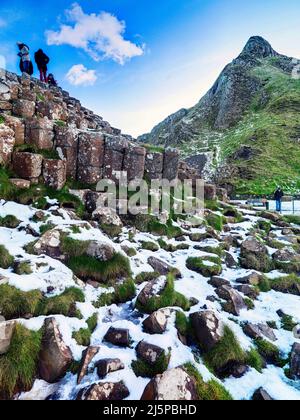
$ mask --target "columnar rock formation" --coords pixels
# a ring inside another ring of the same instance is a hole
[[[82,106],[78,100],[73,98],[65,91],[59,88],[51,88],[37,80],[19,76],[0,69],[0,164],[11,165],[16,176],[34,183],[43,182],[54,189],[61,189],[68,178],[79,181],[84,184],[95,184],[102,178],[118,181],[118,172],[123,171],[127,172],[128,180],[139,179],[159,179],[163,177],[171,181],[175,179],[180,175],[181,179],[196,177],[195,173],[179,161],[179,152],[174,149],[168,149],[164,151],[152,151],[143,146],[134,143],[134,139],[126,135],[122,135],[120,130],[112,127],[100,117]]]

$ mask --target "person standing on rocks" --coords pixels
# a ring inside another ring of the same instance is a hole
[[[17,47],[18,45],[19,51],[18,55],[20,58],[20,68],[21,72],[30,75],[28,76],[32,76],[33,72],[33,66],[30,58],[29,47],[25,44],[21,42],[17,42]]]
[[[48,56],[44,53],[42,49],[39,49],[35,54],[35,61],[40,72],[40,81],[46,83],[47,83],[47,73],[48,69],[47,66],[50,60]]]
[[[279,187],[278,187],[274,194],[274,198],[276,202],[276,211],[281,213],[282,209],[282,199],[284,195],[284,194],[283,190]]]

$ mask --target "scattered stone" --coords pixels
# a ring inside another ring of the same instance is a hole
[[[263,388],[259,388],[254,394],[252,398],[253,401],[273,401],[273,400],[269,394]]]
[[[240,315],[241,310],[247,309],[247,306],[244,300],[240,294],[235,290],[228,286],[222,286],[221,288],[217,289],[216,294],[222,299],[227,300],[227,304],[223,307],[227,312],[231,313],[236,316]]]
[[[241,263],[243,268],[252,269],[266,273],[271,271],[273,267],[272,259],[269,257],[267,247],[255,238],[254,237],[250,237],[243,242],[241,246]]]
[[[46,232],[34,245],[33,247],[34,253],[38,255],[42,255],[44,254],[52,258],[57,259],[63,259],[63,256],[61,251],[60,232],[60,231],[56,229],[56,228]]]
[[[230,286],[230,281],[227,280],[227,279],[217,276],[213,276],[211,280],[207,283],[209,284],[215,288],[218,288],[222,286]]]
[[[264,338],[268,338],[269,340],[274,342],[277,341],[277,338],[273,331],[268,325],[264,324],[258,324],[256,325],[251,323],[247,323],[244,327],[243,329],[245,334],[251,338],[254,339]]]
[[[131,341],[131,340],[128,329],[118,329],[111,327],[106,334],[104,338],[104,341],[108,342],[116,346],[125,347],[130,347]]]
[[[213,349],[219,342],[223,338],[224,326],[222,322],[216,315],[213,311],[203,311],[201,312],[197,312],[190,315],[190,319],[197,339],[203,349],[203,351],[207,352]]]
[[[243,294],[251,299],[256,300],[259,295],[259,291],[258,291],[254,288],[248,285],[241,285],[234,288],[239,292]]]
[[[142,401],[189,401],[198,400],[196,384],[195,380],[185,371],[183,367],[179,367],[167,371],[161,375],[158,375],[147,385],[141,398]]]
[[[107,243],[95,241],[91,241],[86,252],[87,255],[96,258],[101,261],[108,261],[112,259],[115,254],[115,250],[114,250],[113,246]]]
[[[225,252],[225,263],[228,268],[235,268],[237,267],[237,263],[234,257],[229,252]]]
[[[299,380],[300,378],[300,345],[299,343],[295,343],[292,348],[291,356],[290,361],[290,373],[291,377],[295,380]]]
[[[100,223],[100,225],[110,225],[122,228],[123,226],[121,219],[113,209],[103,207],[99,207],[93,212],[92,216],[94,220]]]
[[[23,179],[11,178],[9,182],[17,188],[20,189],[29,189],[31,185],[31,182],[28,180]]]
[[[43,337],[39,360],[39,372],[41,379],[42,379],[49,383],[54,383],[59,381],[65,375],[73,360],[71,351],[64,342],[55,318],[49,318],[45,320]]]
[[[161,348],[157,346],[141,341],[138,345],[136,349],[137,355],[137,357],[146,363],[150,365],[155,365],[158,361],[160,357],[164,354],[164,350]]]
[[[78,373],[77,379],[77,383],[79,386],[81,382],[88,372],[88,368],[90,364],[94,358],[99,352],[101,347],[97,346],[91,346],[89,347],[83,351],[80,366]]]
[[[10,347],[11,342],[15,328],[15,323],[14,321],[10,321],[0,320],[0,355],[2,355],[8,352]]]
[[[96,364],[97,372],[100,379],[103,379],[110,373],[125,369],[125,365],[119,360],[121,359],[105,359],[98,361]]]
[[[263,276],[255,272],[252,272],[252,273],[244,277],[236,279],[236,282],[242,284],[256,286],[258,286]]]
[[[157,258],[153,257],[149,257],[148,259],[148,263],[153,269],[155,271],[165,276],[172,272],[176,278],[180,278],[182,277],[180,271],[176,268],[170,266],[170,265],[163,261]]]
[[[213,201],[216,200],[217,196],[216,186],[211,184],[205,184],[204,189],[204,196],[205,200]]]
[[[145,320],[143,323],[143,327],[145,332],[149,334],[162,334],[166,331],[167,325],[168,320],[167,322],[166,309],[162,309],[157,311],[152,314],[147,318]]]
[[[130,394],[128,389],[122,381],[118,383],[103,383],[95,384],[80,391],[77,397],[77,400],[92,401],[118,401],[126,399]]]
[[[160,278],[149,282],[146,285],[142,290],[138,296],[137,301],[143,306],[145,306],[150,299],[155,296],[159,296],[165,288],[167,283],[166,278]]]

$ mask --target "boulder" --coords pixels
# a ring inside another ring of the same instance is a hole
[[[300,340],[300,325],[297,325],[293,330],[293,334],[296,339]]]
[[[15,328],[15,322],[13,321],[1,321],[0,319],[0,356],[8,352],[10,347],[11,342]]]
[[[33,145],[37,147],[37,149],[52,150],[54,145],[53,141],[54,139],[54,123],[46,117],[44,118],[38,118],[30,119],[25,122],[26,130],[26,143]]]
[[[43,255],[43,254],[55,259],[63,259],[61,248],[60,235],[60,231],[56,229],[51,229],[53,230],[48,231],[44,234],[42,236],[34,245],[33,248],[35,254],[39,255]]]
[[[88,372],[88,368],[90,364],[94,358],[99,352],[101,347],[97,346],[90,346],[85,350],[83,351],[80,366],[78,371],[77,380],[77,384],[79,385]]]
[[[166,331],[168,319],[167,318],[165,309],[162,309],[155,312],[145,319],[143,323],[143,328],[146,333],[155,335],[156,334],[162,334]]]
[[[148,263],[153,269],[155,271],[159,273],[164,276],[169,275],[167,274],[172,273],[174,274],[176,278],[180,278],[182,277],[180,271],[177,269],[171,266],[165,262],[157,258],[153,257],[149,257],[148,259]]]
[[[217,276],[213,276],[212,279],[207,283],[209,284],[215,288],[218,288],[224,286],[230,286],[230,281],[227,280],[227,279]]]
[[[277,340],[276,336],[271,328],[266,324],[257,324],[247,323],[244,327],[243,329],[245,334],[251,338],[254,339],[262,339],[266,338],[273,342],[277,341]]]
[[[28,180],[15,178],[11,178],[9,182],[17,188],[20,189],[29,189],[31,185],[31,182]]]
[[[225,252],[225,263],[228,268],[235,268],[237,267],[237,263],[235,259],[231,253],[227,252]]]
[[[105,207],[99,207],[93,212],[92,217],[92,219],[96,221],[101,225],[110,225],[122,228],[123,226],[122,222],[120,218],[117,214],[115,210]]]
[[[77,400],[92,401],[118,401],[126,399],[130,394],[128,389],[122,381],[118,383],[103,383],[95,384],[80,391],[77,397]]]
[[[260,214],[261,218],[263,218],[269,220],[272,222],[276,223],[281,220],[281,216],[278,213],[266,211],[264,211]]]
[[[282,249],[275,252],[272,256],[273,260],[281,262],[300,262],[300,255],[296,253],[296,251],[292,248],[286,247]]]
[[[13,114],[18,117],[19,117],[26,119],[31,118],[35,115],[36,106],[35,102],[28,100],[22,99],[18,99],[13,102]]]
[[[178,178],[179,162],[179,151],[176,149],[166,149],[164,153],[163,172],[163,179],[164,179],[171,182],[172,181],[176,180]]]
[[[43,176],[45,184],[50,187],[56,190],[60,190],[65,186],[67,174],[66,169],[66,162],[62,160],[44,159],[43,164]]]
[[[161,278],[148,282],[146,285],[142,290],[138,296],[137,300],[142,306],[146,305],[149,300],[153,297],[155,296],[159,296],[165,288],[166,286],[166,278]]]
[[[248,285],[241,285],[234,288],[239,292],[243,294],[251,299],[257,299],[257,296],[258,298],[260,292],[255,288]]]
[[[164,354],[164,349],[161,348],[155,345],[150,344],[143,341],[138,344],[138,345],[136,349],[137,357],[141,360],[150,365],[154,365],[158,362],[160,357]]]
[[[64,342],[56,321],[55,318],[49,318],[45,320],[44,326],[44,330],[41,349],[39,359],[39,372],[41,379],[42,379],[49,383],[53,383],[57,382],[62,378],[63,378],[70,366],[73,360],[71,351]]]
[[[217,190],[215,185],[209,184],[205,184],[204,187],[204,196],[205,200],[216,200],[217,196]]]
[[[273,401],[273,400],[269,394],[263,388],[259,388],[254,394],[252,398],[253,401]]]
[[[121,370],[125,369],[125,365],[119,360],[121,359],[104,359],[99,361],[98,361],[95,366],[96,366],[98,375],[100,379],[104,379],[108,374]]]
[[[300,345],[299,343],[295,343],[292,348],[292,350],[290,360],[290,373],[291,377],[295,380],[300,380]]]
[[[95,241],[90,241],[86,254],[89,256],[96,258],[101,261],[108,261],[112,259],[115,254],[115,250],[114,250],[113,246],[107,243]]]
[[[163,153],[156,152],[150,153],[152,152],[148,152],[146,155],[145,160],[145,174],[148,179],[153,180],[161,180],[163,171],[164,156]]]
[[[13,169],[16,174],[20,177],[25,179],[34,180],[38,179],[42,173],[42,168],[43,156],[38,154],[34,154],[26,152],[18,152],[13,154]]]
[[[254,237],[250,237],[244,241],[241,246],[241,266],[248,269],[252,269],[263,272],[269,272],[273,269],[273,264],[271,259],[268,254],[268,251],[265,245],[264,245]]]
[[[255,272],[253,272],[248,275],[247,276],[236,279],[236,282],[239,283],[243,285],[247,285],[258,286],[262,278],[262,275]]]
[[[146,149],[142,147],[132,144],[131,143],[127,149],[126,149],[124,157],[123,170],[127,173],[127,177],[128,181],[137,180],[142,180],[144,176],[145,169],[145,165]]]
[[[108,342],[116,346],[123,347],[129,347],[131,343],[131,340],[128,329],[119,329],[111,327],[106,334],[104,338],[104,341]]]
[[[15,135],[13,130],[8,126],[4,124],[0,124],[0,166],[2,165],[6,165],[10,163],[13,150],[15,143]]]
[[[226,300],[228,302],[224,305],[224,309],[228,312],[233,314],[234,315],[239,316],[241,310],[247,309],[247,305],[242,297],[237,291],[232,288],[228,286],[223,286],[216,290],[217,295],[222,299]]]
[[[197,339],[200,344],[203,351],[207,352],[211,350],[219,343],[223,336],[224,326],[222,322],[216,315],[213,311],[203,311],[201,312],[197,312],[190,315],[190,319]]]
[[[144,401],[193,401],[198,399],[197,389],[195,379],[188,374],[183,367],[179,367],[167,371],[160,375],[158,375],[153,379],[150,382],[146,387],[141,398]]]

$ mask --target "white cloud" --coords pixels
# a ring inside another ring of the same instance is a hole
[[[96,70],[89,70],[82,64],[77,64],[79,65],[74,65],[69,71],[66,76],[66,80],[67,79],[69,83],[75,86],[93,86],[97,80]]]
[[[61,45],[65,44],[82,49],[88,53],[95,61],[99,61],[104,58],[109,58],[121,64],[134,57],[143,55],[144,51],[144,47],[135,44],[128,40],[124,39],[124,35],[126,27],[126,23],[109,13],[105,12],[86,14],[78,3],[74,3],[70,9],[66,11],[66,17],[70,24],[61,24],[59,31],[46,30],[46,36],[48,45]]]

